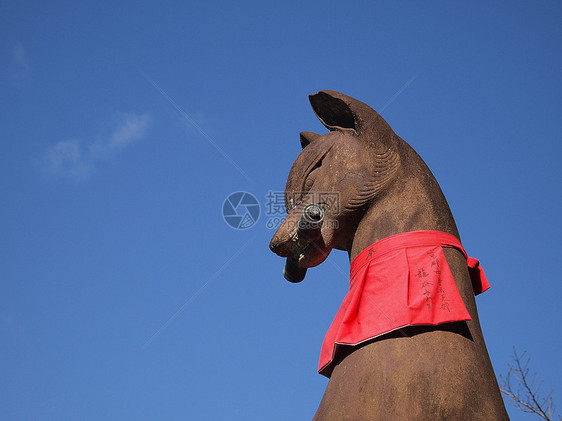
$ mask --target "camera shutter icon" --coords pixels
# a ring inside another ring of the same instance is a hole
[[[251,193],[245,192],[236,192],[229,195],[225,200],[223,204],[222,211],[223,218],[228,225],[237,230],[244,230],[250,228],[258,221],[260,214],[260,205],[256,198]]]

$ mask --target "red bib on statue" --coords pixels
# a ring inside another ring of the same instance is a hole
[[[478,260],[468,257],[459,240],[451,234],[437,231],[416,231],[395,235],[381,240],[364,250],[353,260],[350,270],[350,288],[324,340],[319,363],[319,373],[329,377],[336,359],[339,345],[356,345],[406,326],[417,325],[434,325],[454,321],[471,320],[470,316],[461,298],[441,247],[455,247],[466,256],[475,294],[488,290],[489,286]]]

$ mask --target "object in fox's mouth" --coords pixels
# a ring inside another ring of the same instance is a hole
[[[285,265],[283,269],[283,275],[286,280],[292,283],[298,283],[302,281],[306,277],[307,268],[303,268],[298,265],[298,260],[292,257],[288,257],[286,261]]]

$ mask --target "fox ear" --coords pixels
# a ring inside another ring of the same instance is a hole
[[[309,99],[312,107],[316,115],[325,127],[332,131],[337,130],[353,130],[357,132],[356,118],[349,103],[356,100],[343,94],[333,91],[321,91],[316,94],[309,95]]]
[[[321,135],[311,132],[301,132],[300,135],[300,141],[302,149],[303,149],[311,143],[315,141],[321,137]]]
[[[324,90],[309,96],[310,102],[315,113],[324,126],[331,131],[350,131],[371,144],[378,150],[384,151],[390,147],[392,143],[392,138],[396,136],[386,121],[374,110],[364,103],[346,95],[335,91]]]

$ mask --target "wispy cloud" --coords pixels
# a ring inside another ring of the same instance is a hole
[[[88,161],[87,157],[84,156],[82,143],[78,140],[65,140],[58,142],[47,149],[42,161],[42,168],[44,172],[53,175],[65,175],[74,178],[80,178],[89,175],[94,167]]]
[[[150,115],[146,113],[141,115],[131,114],[123,114],[115,128],[107,135],[95,141],[89,141],[78,139],[62,140],[47,148],[39,163],[43,173],[53,176],[61,176],[76,179],[88,177],[92,174],[99,160],[105,159],[146,136],[148,131],[151,119]]]
[[[28,69],[29,65],[29,57],[28,59],[27,53],[25,49],[21,43],[17,43],[14,47],[14,58],[17,65],[26,70]]]
[[[150,119],[149,115],[145,114],[140,116],[129,114],[125,116],[125,117],[120,126],[114,131],[108,144],[108,147],[113,150],[121,148],[145,136],[147,131]]]
[[[110,135],[89,145],[89,153],[92,158],[106,155],[117,152],[129,145],[141,139],[147,134],[151,119],[150,115],[145,113],[141,115],[129,114],[123,114],[120,119],[120,122]]]
[[[21,42],[17,42],[13,47],[11,59],[11,64],[9,67],[9,72],[12,78],[17,82],[19,82],[26,77],[29,72],[30,66],[31,61],[26,49]]]

